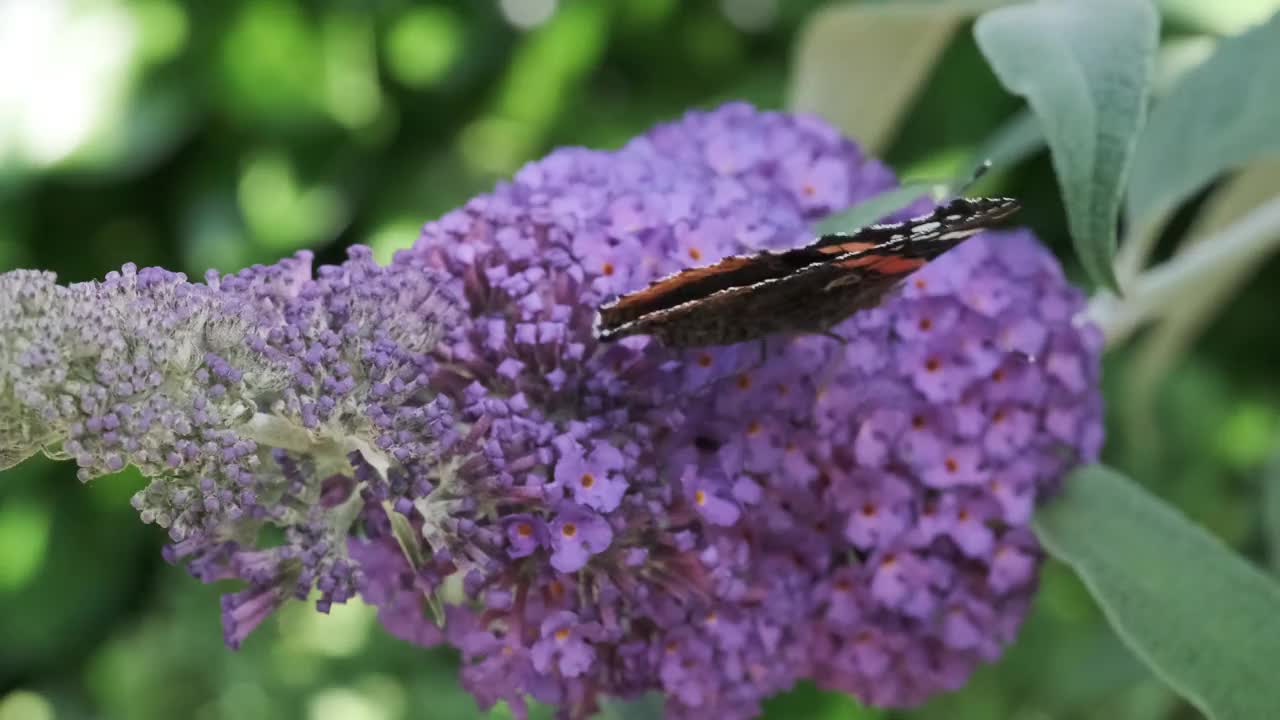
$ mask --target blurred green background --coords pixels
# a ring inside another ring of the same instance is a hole
[[[811,74],[816,64],[850,76],[848,105],[859,117],[884,117],[873,143],[904,178],[948,176],[988,151],[1005,160],[981,189],[1012,194],[1028,205],[1023,217],[1072,266],[1049,159],[1018,129],[1019,102],[1001,91],[963,24],[938,36],[938,52],[907,82],[900,75],[911,59],[884,51],[851,69],[802,51],[817,0],[466,0],[416,3],[405,0],[0,0],[0,270],[32,266],[55,270],[65,282],[96,278],[127,261],[162,265],[197,276],[210,267],[228,271],[311,247],[323,261],[337,261],[350,243],[370,243],[381,258],[412,242],[419,226],[559,144],[610,147],[686,109],[738,98],[777,108],[796,96],[797,66]],[[289,606],[234,654],[221,645],[217,596],[228,587],[203,586],[160,560],[161,531],[140,524],[127,501],[143,480],[127,472],[82,487],[69,466],[35,459],[4,473],[0,486],[0,720],[71,718],[284,718],[376,720],[472,718],[480,714],[455,682],[453,653],[412,648],[379,632],[369,609],[354,603],[323,617],[304,604]],[[1280,265],[1268,262],[1147,397],[1129,379],[1143,339],[1108,356],[1109,460],[1255,560],[1267,559],[1258,495],[1268,457],[1277,446]],[[770,718],[1112,718],[1198,718],[1149,675],[1110,633],[1082,585],[1058,565],[1048,564],[1036,607],[1015,648],[962,691],[913,712],[879,713],[804,686],[769,703]],[[1214,38],[1263,17],[1276,2],[1164,2],[1166,38],[1192,65]],[[1167,256],[1196,217],[1204,198],[1177,217],[1160,250]]]

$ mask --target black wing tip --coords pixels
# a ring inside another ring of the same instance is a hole
[[[957,208],[964,208],[971,211],[1004,217],[1021,209],[1021,204],[1018,200],[1008,197],[999,196],[995,197],[974,197],[970,198],[958,197],[946,204],[939,207],[939,211]]]

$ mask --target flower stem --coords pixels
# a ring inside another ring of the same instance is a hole
[[[1109,346],[1119,343],[1144,323],[1176,308],[1179,298],[1195,292],[1205,278],[1229,267],[1259,259],[1280,245],[1280,197],[1276,197],[1260,206],[1233,224],[1201,243],[1138,276],[1129,287],[1123,300],[1108,292],[1100,292],[1092,299],[1086,312],[1087,316],[1103,330]]]

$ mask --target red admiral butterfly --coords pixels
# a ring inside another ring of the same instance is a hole
[[[710,266],[687,269],[653,282],[648,287],[622,296],[600,307],[594,332],[599,341],[611,341],[630,335],[651,334],[669,346],[686,347],[739,343],[779,332],[823,332],[857,311],[874,307],[904,278],[950,248],[1017,211],[1019,203],[1009,198],[956,199],[928,214],[899,223],[872,225],[853,232],[824,235],[809,245],[781,252],[765,251],[749,256],[730,256]]]

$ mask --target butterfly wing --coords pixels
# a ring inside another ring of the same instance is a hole
[[[827,244],[824,251],[839,248],[848,250],[829,261],[848,272],[826,286],[830,289],[865,281],[871,277],[905,277],[964,240],[1016,212],[1020,204],[1009,198],[956,199],[927,215],[902,223],[878,227],[894,229],[886,241],[867,247],[859,243]]]
[[[595,334],[602,342],[637,334],[655,334],[671,345],[723,344],[745,340],[780,331],[822,329],[860,309],[874,305],[903,278],[955,245],[1018,210],[1018,202],[1005,198],[956,199],[930,213],[904,222],[870,226],[850,234],[826,235],[807,246],[783,252],[730,257],[706,267],[686,269],[600,307]]]
[[[643,289],[626,294],[599,308],[598,330],[605,332],[649,314],[662,311],[736,287],[745,287],[769,280],[784,277],[807,265],[827,259],[825,255],[802,248],[778,253],[764,252],[749,256],[735,256],[727,257],[712,265],[686,269],[658,280]]]
[[[1004,219],[1019,209],[1019,202],[1008,198],[958,198],[936,208],[931,212],[902,222],[871,225],[850,233],[835,233],[822,236],[804,249],[828,255],[843,255],[870,250],[875,247],[919,237],[921,241],[929,235],[942,235],[951,232],[969,229],[981,229]]]

